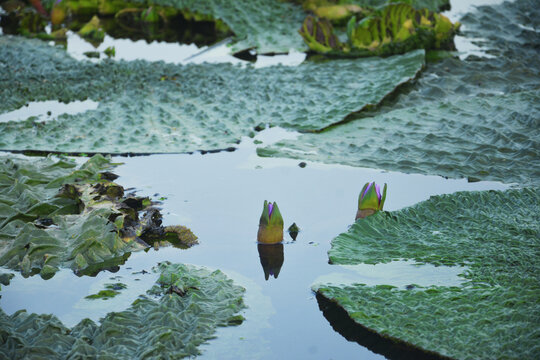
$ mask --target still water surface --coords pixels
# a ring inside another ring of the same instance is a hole
[[[114,171],[121,177],[116,181],[127,188],[135,188],[138,195],[147,195],[154,199],[165,198],[161,206],[165,225],[179,224],[188,226],[199,238],[200,244],[186,251],[170,247],[133,254],[117,273],[103,272],[95,277],[77,277],[67,270],[61,271],[52,280],[44,281],[37,277],[25,279],[17,275],[9,286],[3,288],[0,304],[9,315],[20,308],[39,313],[55,313],[67,326],[73,326],[85,316],[97,320],[108,312],[125,309],[139,295],[149,289],[158,276],[150,271],[157,262],[164,261],[187,263],[221,270],[247,289],[246,302],[249,308],[244,313],[246,320],[241,326],[218,329],[218,338],[203,346],[203,358],[230,359],[350,359],[354,358],[375,359],[383,357],[337,334],[323,316],[311,288],[314,282],[344,280],[368,284],[387,283],[403,286],[410,283],[438,284],[442,281],[452,285],[459,281],[460,268],[435,269],[430,266],[415,266],[413,262],[396,262],[391,264],[348,268],[328,264],[327,252],[332,239],[354,222],[358,193],[365,182],[389,183],[385,209],[391,211],[412,205],[433,195],[465,190],[506,189],[506,185],[493,182],[469,183],[465,180],[449,180],[435,176],[414,175],[308,162],[305,168],[298,167],[298,160],[264,158],[256,157],[254,139],[244,138],[237,151],[211,154],[184,154],[131,157],[114,157],[115,161],[124,163]],[[295,242],[286,233],[283,252],[284,261],[277,278],[270,276],[267,281],[260,261],[256,238],[259,217],[264,199],[278,203],[287,227],[294,222],[302,229]],[[116,281],[124,282],[129,287],[117,297],[109,300],[85,300],[85,296],[98,292],[104,285]],[[294,138],[297,134],[273,127],[258,134],[257,139],[266,144],[285,138]],[[142,269],[151,273],[141,275]]]

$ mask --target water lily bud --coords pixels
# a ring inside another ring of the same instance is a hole
[[[384,185],[383,192],[381,195],[380,186],[373,182],[369,182],[365,184],[360,193],[358,203],[358,211],[356,217],[356,219],[365,217],[371,215],[377,211],[382,210],[385,202],[387,187],[386,182]]]
[[[282,216],[276,202],[272,203],[265,200],[262,214],[260,218],[259,229],[257,238],[259,243],[273,244],[281,242],[283,239],[283,230],[284,224]]]

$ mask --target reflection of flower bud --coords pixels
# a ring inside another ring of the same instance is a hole
[[[381,193],[379,185],[375,184],[375,182],[368,183],[365,184],[360,193],[358,203],[358,211],[356,217],[356,219],[365,217],[371,215],[377,211],[382,210],[385,202],[387,188],[387,184],[385,183],[382,195]]]
[[[283,228],[284,224],[283,219],[279,210],[277,203],[270,203],[265,200],[262,214],[260,218],[259,229],[257,238],[258,242],[262,243],[273,244],[281,242],[283,239]]]
[[[284,261],[284,253],[283,244],[279,243],[280,244],[258,244],[258,250],[262,267],[265,275],[265,279],[268,280],[270,276],[272,276],[277,279]]]

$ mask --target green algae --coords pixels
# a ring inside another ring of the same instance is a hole
[[[105,288],[104,290],[100,290],[98,293],[89,295],[84,298],[86,299],[93,300],[98,299],[107,300],[113,298],[121,293],[120,291],[127,288],[127,285],[126,285],[122,283],[112,283],[110,284],[105,284]]]
[[[1,110],[6,111],[19,107],[30,101],[57,99],[65,102],[89,98],[100,102],[98,109],[75,115],[61,115],[54,122],[42,123],[30,118],[25,121],[0,123],[0,150],[30,150],[66,152],[137,153],[188,152],[199,150],[224,149],[235,145],[244,136],[253,135],[255,128],[262,124],[276,125],[295,130],[316,131],[343,120],[350,113],[378,103],[398,86],[409,81],[417,75],[424,63],[424,52],[420,50],[382,60],[378,58],[342,60],[321,63],[307,62],[295,67],[269,67],[258,69],[225,64],[177,65],[139,61],[129,62],[104,61],[100,64],[80,63],[68,57],[63,51],[34,40],[0,36],[0,67],[7,76],[0,81]]]
[[[268,147],[258,149],[258,155],[303,159],[406,172],[439,175],[456,178],[471,177],[482,180],[495,180],[509,183],[538,184],[540,172],[539,94],[540,66],[535,59],[537,55],[538,35],[533,31],[524,29],[516,24],[535,28],[539,27],[537,14],[540,10],[527,0],[490,7],[480,7],[478,11],[465,16],[462,20],[466,27],[464,33],[467,37],[484,39],[482,45],[492,58],[471,56],[463,60],[448,58],[429,64],[416,82],[375,108],[349,117],[349,123],[331,128],[319,134],[305,134],[293,141],[283,141]]]
[[[108,180],[112,174],[106,171],[114,165],[101,155],[96,155],[79,167],[74,162],[62,159],[56,161],[50,157],[41,159],[22,159],[3,157],[0,163],[0,265],[20,272],[25,277],[37,274],[46,279],[51,278],[60,267],[69,267],[79,275],[91,275],[109,267],[124,263],[132,251],[141,250],[149,246],[143,239],[160,239],[165,240],[169,237],[181,241],[176,232],[165,230],[161,225],[161,216],[158,210],[150,207],[150,199],[125,196],[122,187]],[[183,243],[187,247],[196,243],[196,237],[189,243]],[[144,214],[139,218],[138,213],[144,210]]]
[[[141,295],[126,311],[108,313],[98,324],[86,318],[71,329],[67,328],[53,315],[28,314],[24,309],[8,316],[0,309],[0,357],[11,358],[39,358],[58,359],[96,357],[104,359],[165,358],[175,358],[192,357],[199,354],[198,346],[214,337],[216,327],[223,326],[240,325],[243,319],[238,313],[245,307],[243,300],[244,289],[236,285],[221,272],[180,264],[161,263],[156,269],[161,275],[155,286],[145,295]],[[182,295],[170,289],[183,289]]]
[[[537,325],[540,318],[538,296],[540,289],[538,278],[540,267],[540,191],[534,187],[519,190],[460,193],[433,197],[412,207],[391,213],[381,212],[353,224],[349,231],[336,237],[329,252],[330,261],[335,264],[349,264],[390,262],[396,259],[413,259],[417,262],[438,265],[464,265],[466,270],[461,274],[465,280],[462,286],[446,287],[440,286],[420,287],[404,290],[389,286],[370,287],[360,284],[350,286],[320,285],[315,289],[318,293],[345,309],[353,320],[367,329],[393,341],[406,343],[418,348],[452,358],[469,359],[490,359],[494,354],[507,359],[537,358],[540,352],[537,340],[540,334]]]

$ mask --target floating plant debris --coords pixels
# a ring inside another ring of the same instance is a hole
[[[85,297],[86,299],[93,300],[98,299],[107,300],[112,298],[120,294],[120,291],[127,288],[127,285],[126,285],[122,283],[112,283],[110,284],[105,284],[105,288],[104,290],[100,290],[98,293],[89,295]]]

